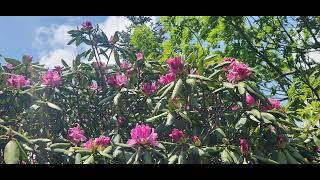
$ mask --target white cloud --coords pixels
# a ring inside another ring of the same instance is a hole
[[[34,34],[34,40],[32,45],[39,50],[39,59],[40,64],[45,64],[45,66],[51,68],[57,65],[61,65],[61,59],[64,59],[71,67],[72,61],[76,56],[79,53],[89,48],[87,45],[77,47],[74,45],[66,45],[71,39],[70,35],[67,32],[72,29],[76,29],[76,26],[67,25],[66,23],[62,25],[53,25],[48,27],[46,26],[39,27]],[[121,16],[110,16],[103,22],[98,24],[102,31],[104,31],[108,38],[112,35],[117,31],[121,31],[126,29],[126,27],[130,25],[130,21],[126,18]],[[115,63],[113,56],[111,55],[110,63]],[[105,62],[107,61],[105,57],[101,57],[101,60]],[[97,24],[94,21],[93,24]]]

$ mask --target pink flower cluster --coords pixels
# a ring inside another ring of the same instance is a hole
[[[91,90],[99,90],[97,91],[101,90],[101,87],[98,86],[97,82],[94,81],[94,83],[93,81],[90,87]]]
[[[102,150],[110,145],[111,139],[110,137],[103,136],[99,136],[101,137],[93,139],[92,138],[90,139],[86,142],[82,144],[82,147],[84,147],[89,150],[94,150],[92,149],[96,146],[99,150]]]
[[[181,143],[186,141],[186,136],[183,131],[182,131],[178,129],[174,128],[169,136],[171,137],[173,141],[177,143]]]
[[[90,21],[86,21],[82,23],[82,29],[89,30],[93,28],[92,23]]]
[[[231,64],[223,69],[226,71],[228,71],[228,73],[226,76],[228,80],[228,81],[233,83],[238,82],[242,80],[247,79],[251,76],[252,72],[250,68],[246,65],[242,63],[237,62],[236,59],[232,58],[228,58],[223,61],[227,62],[231,62]]]
[[[19,89],[26,86],[30,85],[30,80],[25,77],[26,76],[20,75],[11,75],[9,79],[7,79],[7,85],[13,87],[17,89]]]
[[[123,74],[115,74],[117,75],[113,75],[107,78],[106,81],[107,79],[107,84],[111,86],[120,88],[123,87],[127,87],[128,83],[128,81],[127,77]]]
[[[100,61],[96,62],[93,62],[92,65],[96,68],[106,69],[106,64],[104,62]]]
[[[71,142],[75,144],[80,144],[78,143],[83,142],[87,140],[87,139],[84,135],[84,131],[81,129],[79,123],[77,126],[69,129],[68,132],[68,138]]]
[[[191,139],[192,141],[196,146],[200,146],[201,144],[201,142],[198,136],[192,136]]]
[[[140,53],[136,53],[137,62],[138,61],[145,59],[144,58],[144,57],[143,53],[139,52]]]
[[[269,98],[268,99],[271,105],[261,106],[261,109],[264,110],[268,110],[277,109],[281,108],[280,103],[281,102],[275,99]]]
[[[129,146],[140,145],[144,145],[148,144],[154,146],[158,146],[158,142],[157,140],[158,136],[156,132],[155,134],[155,129],[143,124],[139,125],[137,124],[135,128],[131,130],[131,139],[129,139],[127,143]]]
[[[183,72],[183,69],[184,65],[182,60],[181,57],[175,57],[168,59],[167,62],[169,66],[169,69],[170,73],[177,74],[181,72],[182,70]]]
[[[175,75],[172,73],[168,73],[170,74],[163,75],[161,76],[159,80],[158,79],[159,84],[164,85],[169,84],[171,82],[175,81]]]
[[[145,95],[146,96],[150,96],[155,93],[157,92],[158,87],[155,82],[151,83],[152,84],[147,83],[143,84],[142,91]]]
[[[23,58],[26,59],[30,64],[32,62],[33,56],[28,55],[24,55]]]
[[[50,70],[46,72],[42,77],[42,84],[46,86],[44,87],[56,87],[62,84],[63,80],[61,76],[60,75],[59,71],[54,71],[56,70],[50,71]]]
[[[126,60],[123,60],[121,64],[120,63],[120,68],[123,70],[127,70],[131,68],[132,67],[130,63]]]
[[[254,106],[252,105],[256,104],[256,102],[254,98],[250,95],[247,95],[246,98],[246,102],[248,106]]]
[[[245,139],[240,139],[240,150],[241,154],[245,156],[248,155],[249,149],[249,144],[247,140]]]
[[[9,69],[10,70],[14,69],[15,65],[13,64],[8,63],[8,65],[7,63],[5,67]]]
[[[164,85],[165,85],[171,82],[175,81],[175,79],[176,75],[182,72],[184,67],[184,64],[181,58],[182,57],[175,57],[167,60],[167,62],[169,66],[169,73],[165,75],[162,75],[159,80],[159,84]]]

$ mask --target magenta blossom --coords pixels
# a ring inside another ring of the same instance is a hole
[[[46,86],[44,87],[56,87],[62,84],[63,80],[58,71],[47,71],[42,77],[42,84]]]
[[[126,60],[122,61],[122,63],[120,64],[120,68],[123,70],[127,70],[131,68],[132,67],[130,63]]]
[[[33,56],[28,55],[24,55],[23,58],[26,59],[30,64],[32,62]]]
[[[186,138],[185,139],[186,135],[183,133],[184,132],[178,129],[174,128],[169,136],[171,137],[174,142],[180,143],[185,142]]]
[[[139,52],[140,53],[136,53],[136,57],[138,61],[141,60],[143,60],[144,56],[143,53]]]
[[[172,73],[168,73],[170,74],[163,75],[161,76],[158,82],[160,83],[158,84],[164,85],[169,84],[171,82],[175,81],[175,75]]]
[[[88,141],[82,144],[82,148],[83,147],[87,149],[92,151],[94,147],[94,143],[95,143],[93,139],[89,139]]]
[[[106,68],[106,64],[104,62],[100,61],[96,62],[93,62],[92,64],[95,68],[99,68],[104,69]]]
[[[254,96],[248,95],[246,97],[246,102],[248,106],[253,106],[256,102],[254,98],[252,97]]]
[[[102,148],[107,147],[110,145],[111,139],[110,137],[102,136],[98,137],[100,138],[95,138],[95,144],[98,148],[100,147],[104,147]]]
[[[62,71],[62,67],[60,66],[54,66],[53,72],[54,71],[55,71],[59,73],[60,75]]]
[[[94,83],[93,81],[90,87],[91,90],[101,90],[101,87],[98,86],[97,82],[94,81]]]
[[[13,87],[17,89],[19,89],[26,86],[30,85],[30,80],[25,77],[26,76],[20,75],[11,75],[9,79],[7,79],[7,85]]]
[[[131,139],[128,140],[127,144],[130,146],[139,145],[143,145],[148,144],[153,146],[157,146],[159,145],[157,140],[158,136],[157,133],[153,132],[155,131],[155,129],[143,124],[139,125],[137,124],[135,128],[131,130]]]
[[[157,92],[158,87],[154,81],[153,83],[149,84],[147,83],[143,84],[142,91],[145,95],[146,96],[150,96],[155,93]]]
[[[8,63],[8,65],[7,63],[5,67],[9,69],[10,70],[11,70],[15,68],[15,65],[13,64]]]
[[[111,86],[120,88],[121,87],[127,87],[128,83],[128,81],[127,77],[123,74],[115,74],[117,75],[113,75],[107,78],[107,84]]]
[[[240,139],[240,150],[241,154],[245,156],[248,155],[249,149],[249,144],[247,140],[245,139]]]
[[[232,112],[233,111],[237,111],[239,108],[239,106],[237,105],[235,105],[231,107]]]
[[[318,146],[316,151],[319,153],[320,153],[320,146]]]
[[[171,58],[167,60],[168,66],[169,64],[170,73],[176,74],[180,73],[183,69],[184,65],[182,60],[181,57],[173,57],[175,58]]]
[[[269,101],[271,105],[261,106],[262,111],[263,110],[267,110],[278,109],[282,106],[280,106],[280,101],[276,100],[277,99],[268,98]]]
[[[196,145],[194,146],[200,146],[201,144],[201,142],[198,136],[192,136],[191,138],[192,142]]]
[[[230,65],[224,68],[225,71],[229,71],[227,75],[226,76],[229,82],[233,82],[232,83],[241,81],[242,80],[247,79],[251,76],[252,72],[250,68],[245,64],[241,63],[239,63],[235,60],[231,59],[230,62],[233,62]]]
[[[93,28],[92,23],[90,21],[86,21],[82,23],[82,29],[89,30]]]
[[[77,144],[81,142],[83,142],[87,140],[87,139],[84,135],[84,131],[81,129],[79,124],[78,123],[77,127],[71,128],[68,130],[68,138],[72,143]]]

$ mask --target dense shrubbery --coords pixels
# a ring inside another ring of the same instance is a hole
[[[151,59],[157,56],[149,49],[149,56],[145,57],[142,51],[123,45],[123,34],[116,32],[110,39],[98,28],[94,28],[90,22],[85,22],[80,29],[68,31],[72,38],[69,44],[74,43],[78,46],[84,42],[92,48],[77,56],[71,66],[62,60],[63,67],[59,66],[49,70],[42,65],[33,61],[31,56],[24,56],[22,61],[6,58],[7,64],[1,68],[0,101],[0,141],[1,163],[60,163],[81,164],[106,163],[115,164],[120,163],[143,164],[157,163],[161,164],[218,163],[256,164],[261,163],[319,163],[319,129],[315,126],[307,129],[298,127],[293,119],[289,118],[287,108],[280,106],[280,101],[273,98],[268,98],[255,86],[260,80],[254,67],[250,67],[241,61],[234,58],[218,58],[211,56],[200,58],[194,55],[177,54],[163,62]],[[107,58],[108,63],[113,53],[116,64],[102,63],[101,57]],[[140,39],[133,39],[135,43]]]

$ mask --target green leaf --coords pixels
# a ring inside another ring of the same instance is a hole
[[[153,160],[154,161],[149,151],[145,151],[143,155],[144,164],[153,164]]]
[[[260,111],[257,110],[257,109],[253,109],[250,111],[246,111],[249,113],[253,115],[259,119],[261,119],[261,115]]]
[[[255,116],[251,115],[249,115],[249,118],[254,121],[260,123],[260,122]]]
[[[70,143],[53,143],[55,144],[51,144],[50,147],[51,149],[60,148],[64,148],[64,149],[70,146],[72,144]]]
[[[170,112],[165,112],[163,113],[162,113],[156,116],[146,119],[146,122],[151,123],[149,122],[153,122],[158,119],[159,119],[164,116],[165,116]]]
[[[89,63],[93,58],[94,58],[95,54],[94,50],[93,52],[92,50],[88,58]]]
[[[18,164],[19,162],[20,154],[20,150],[16,140],[13,139],[9,141],[6,145],[4,151],[4,160],[6,164]]]
[[[28,155],[27,154],[21,145],[20,142],[16,141],[17,144],[19,148],[20,152],[20,158],[18,158],[24,161],[28,161]]]
[[[264,121],[264,123],[271,123],[276,121],[276,119],[272,114],[264,112],[261,112],[261,116]]]
[[[4,58],[6,62],[11,64],[16,65],[16,66],[21,64],[22,63],[18,60],[6,57],[4,57]]]
[[[182,112],[179,112],[179,114],[182,118],[183,119],[185,120],[191,124],[192,124],[192,123],[191,119],[187,116],[188,115]]]
[[[83,164],[94,164],[95,162],[93,154],[92,156],[91,154],[89,158],[85,160]]]
[[[59,111],[62,111],[62,109],[58,106],[52,103],[48,102],[46,104],[50,107]]]
[[[183,87],[183,83],[182,79],[179,79],[176,84],[175,86],[172,94],[171,99],[174,99],[177,95],[178,97],[178,95],[181,91]]]
[[[61,59],[61,61],[63,65],[63,66],[68,67],[69,67],[65,60]]]
[[[121,93],[120,92],[118,93],[117,94],[114,98],[114,105],[117,106],[119,105],[120,97],[121,97]]]
[[[244,95],[246,93],[246,89],[244,88],[246,88],[246,84],[243,82],[241,82],[237,85],[239,93],[242,95]]]
[[[169,126],[173,124],[174,116],[173,117],[172,113],[169,112],[167,116],[166,126]]]
[[[186,153],[183,151],[182,151],[179,156],[178,159],[178,164],[187,164]]]
[[[178,157],[177,155],[174,155],[170,157],[169,160],[168,164],[173,164],[177,161]]]
[[[166,95],[174,86],[174,82],[171,82],[171,83],[163,93],[160,97],[160,99],[161,99],[166,96]]]
[[[222,135],[224,137],[226,137],[226,135],[222,129],[220,128],[218,128],[213,131],[215,131]]]
[[[101,155],[110,159],[112,159],[114,158],[110,155],[102,151],[99,151],[99,152]]]
[[[223,82],[223,87],[233,89],[235,86],[232,84],[227,82]]]
[[[319,148],[320,144],[320,140],[314,135],[313,136],[313,141],[315,142],[316,146],[318,146]]]
[[[121,65],[119,55],[117,51],[115,49],[114,52],[114,57],[115,61],[120,68],[120,63]]]
[[[245,124],[247,120],[247,118],[240,118],[240,120],[236,123],[235,128],[238,129],[245,125]]]
[[[75,157],[75,164],[82,164],[81,155],[80,153],[77,153]]]
[[[289,164],[302,164],[298,162],[288,151],[289,150],[284,149],[283,151],[286,157]]]
[[[277,151],[275,157],[277,162],[281,164],[287,164],[287,159],[285,155],[282,151]]]
[[[271,159],[265,158],[260,156],[254,155],[252,156],[263,162],[267,164],[279,164],[279,163]]]
[[[197,75],[189,74],[188,77],[202,80],[207,81],[211,81],[211,79],[200,75]]]
[[[204,71],[204,60],[205,59],[201,58],[200,59],[198,62],[198,73],[201,75],[203,75]]]

